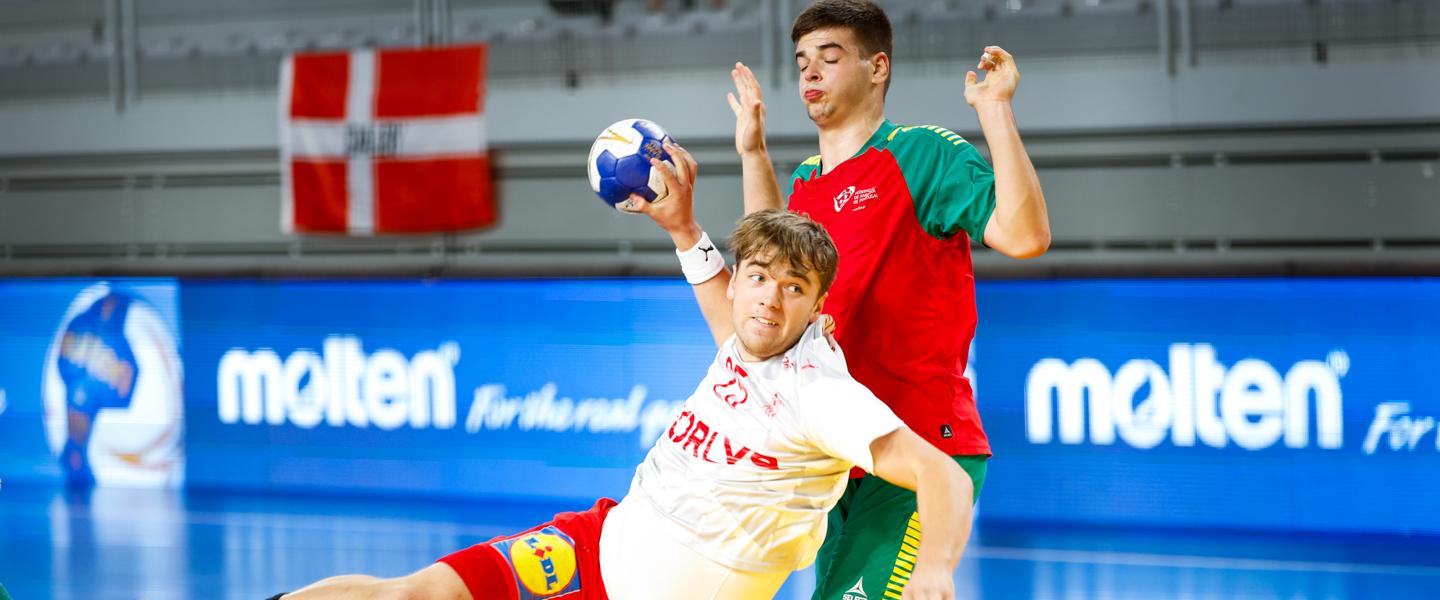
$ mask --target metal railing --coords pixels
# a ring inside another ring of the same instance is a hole
[[[490,76],[497,86],[522,79],[562,87],[586,86],[591,80],[632,74],[714,69],[716,62],[746,61],[785,79],[794,73],[788,55],[788,18],[800,0],[756,0],[732,2],[727,9],[656,15],[632,10],[611,18],[548,15],[541,4],[530,19],[515,10],[503,14],[463,0],[396,0],[365,3],[367,11],[347,11],[332,3],[321,3],[287,21],[285,11],[239,18],[227,12],[207,23],[204,12],[192,8],[185,18],[145,12],[134,0],[107,0],[102,11],[70,11],[69,17],[0,26],[0,102],[83,97],[113,97],[118,110],[148,94],[273,90],[278,84],[278,64],[286,53],[355,47],[410,46],[434,42],[487,42],[491,47]],[[984,44],[999,43],[1030,60],[1049,57],[1114,57],[1156,55],[1165,69],[1199,66],[1205,56],[1284,48],[1316,62],[1329,61],[1336,51],[1352,47],[1428,47],[1440,43],[1440,2],[1413,0],[1354,0],[1310,3],[1257,0],[994,0],[982,2],[942,2],[888,2],[895,30],[895,53],[902,64],[968,58]]]

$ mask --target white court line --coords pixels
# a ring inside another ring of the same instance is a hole
[[[1043,562],[1159,567],[1262,571],[1288,571],[1440,577],[1440,566],[1392,565],[1357,564],[1353,563],[1304,561],[1134,553],[980,546],[968,548],[965,558]]]

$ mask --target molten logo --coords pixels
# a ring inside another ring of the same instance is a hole
[[[1090,444],[1112,445],[1117,437],[1134,448],[1153,448],[1169,436],[1174,446],[1194,446],[1196,440],[1220,449],[1231,442],[1249,451],[1268,448],[1283,438],[1286,448],[1304,448],[1310,446],[1310,407],[1313,401],[1317,446],[1332,450],[1342,446],[1342,393],[1339,380],[1349,369],[1349,357],[1342,351],[1333,352],[1325,361],[1310,360],[1297,362],[1282,376],[1270,363],[1248,357],[1227,368],[1217,361],[1215,349],[1207,344],[1175,344],[1170,346],[1168,369],[1146,359],[1130,360],[1113,373],[1097,360],[1086,357],[1069,364],[1057,359],[1043,359],[1030,370],[1026,386],[1027,439],[1037,445],[1051,442],[1057,413],[1060,443],[1075,444],[1085,443],[1087,415]],[[1136,399],[1137,393],[1148,386],[1148,397]]]
[[[437,350],[417,352],[409,361],[396,350],[382,349],[366,356],[358,337],[330,336],[323,342],[323,353],[301,348],[283,360],[272,350],[231,349],[221,358],[218,376],[218,411],[221,422],[280,425],[287,421],[301,428],[312,428],[324,421],[335,427],[347,425],[362,427],[372,425],[385,430],[401,427],[449,429],[456,424],[455,365],[459,362],[460,348],[454,341],[441,345]]]

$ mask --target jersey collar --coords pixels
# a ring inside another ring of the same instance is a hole
[[[882,122],[873,135],[872,135],[852,158],[860,155],[872,147],[879,147],[888,139],[890,134],[898,127],[885,118]]]
[[[872,135],[850,159],[858,157],[870,149],[880,147],[886,142],[893,131],[899,127],[891,123],[888,119],[884,119],[877,129]],[[823,163],[818,163],[814,171],[810,174],[809,179],[812,180],[818,178],[824,171],[824,167]]]
[[[798,353],[802,351],[802,346],[808,343],[813,343],[813,339],[825,336],[822,323],[818,319],[816,322],[809,324],[796,343],[780,354],[764,359],[756,361],[750,361],[743,358],[739,351],[739,345],[738,334],[733,334],[726,340],[728,355],[737,363],[753,370],[772,364],[786,364],[799,361]]]

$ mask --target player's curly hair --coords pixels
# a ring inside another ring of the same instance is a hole
[[[891,23],[883,9],[870,0],[818,0],[797,16],[792,26],[791,35],[792,43],[797,43],[804,36],[816,30],[830,28],[844,28],[852,31],[861,47],[862,55],[866,57],[882,52],[893,59],[893,35]],[[884,88],[888,91],[890,80],[886,80]]]
[[[734,256],[737,268],[743,261],[767,254],[769,260],[783,260],[804,273],[816,272],[820,283],[820,293],[824,294],[834,281],[838,262],[838,252],[833,241],[822,225],[808,217],[781,209],[770,209],[749,214],[740,220],[730,237],[729,246]]]

